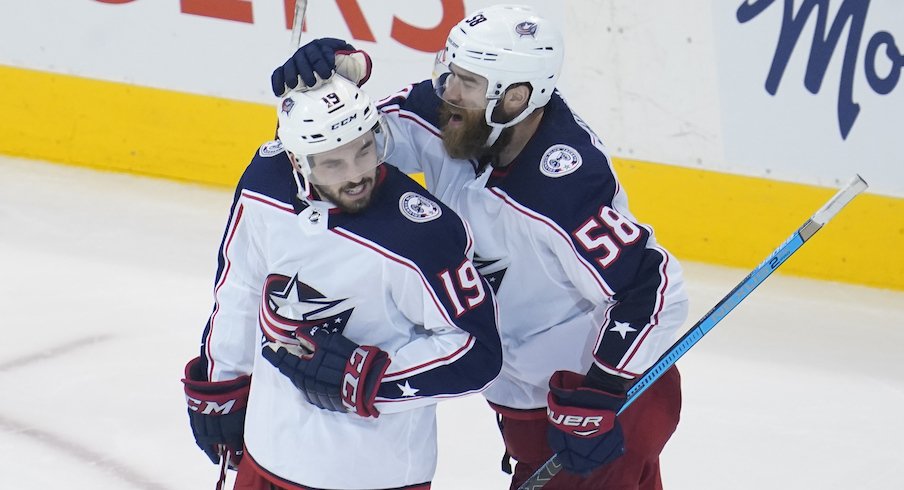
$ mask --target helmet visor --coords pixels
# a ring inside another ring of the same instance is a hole
[[[432,80],[434,90],[439,97],[447,103],[457,108],[465,110],[485,109],[488,104],[487,94],[488,80],[482,76],[464,69],[449,62],[448,48],[444,48],[436,54]]]
[[[394,145],[392,136],[388,126],[379,120],[370,131],[366,132],[353,140],[334,149],[316,154],[305,155],[301,162],[303,175],[313,184],[318,185],[332,185],[347,182],[354,182],[387,160],[391,153]]]

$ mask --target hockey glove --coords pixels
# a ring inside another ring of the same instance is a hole
[[[295,332],[302,346],[290,346],[278,343],[267,343],[262,350],[262,355],[298,388],[309,403],[326,410],[341,412],[353,412],[362,417],[378,417],[379,413],[373,405],[380,382],[390,363],[387,353],[374,346],[360,346],[340,333],[317,327],[304,327]]]
[[[332,38],[323,38],[312,41],[298,49],[289,60],[271,74],[271,84],[274,95],[282,96],[291,89],[304,89],[318,87],[321,81],[330,78],[334,70],[339,75],[351,81],[360,87],[368,80],[371,70],[371,59],[365,52],[358,50],[343,40]]]
[[[617,395],[600,390],[583,386],[585,376],[569,371],[556,371],[549,381],[550,390],[548,397],[548,418],[550,425],[547,432],[549,445],[556,454],[565,469],[573,473],[584,475],[589,473],[595,469],[616,459],[624,453],[624,442],[622,430],[615,415],[625,401],[624,395]]]
[[[197,444],[215,464],[220,462],[220,455],[227,451],[232,453],[230,465],[236,467],[243,454],[243,435],[245,415],[251,376],[242,376],[231,381],[209,382],[202,366],[200,358],[194,358],[185,365],[185,376],[182,380],[188,405],[188,414],[193,434]]]

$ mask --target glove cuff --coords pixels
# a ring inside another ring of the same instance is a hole
[[[378,417],[379,413],[374,406],[376,396],[380,382],[389,366],[390,362],[387,353],[374,346],[358,346],[352,353],[347,364],[343,378],[341,390],[342,402],[348,410],[353,412],[362,417]]]
[[[199,356],[188,362],[185,368],[185,376],[182,380],[188,406],[191,411],[207,415],[226,415],[243,409],[247,406],[251,377],[246,375],[232,380],[217,382],[206,381],[206,375],[203,371]]]
[[[372,63],[371,59],[367,53],[361,50],[340,50],[335,52],[335,72],[341,76],[351,81],[360,87],[369,80],[372,68]]]
[[[557,403],[578,407],[607,410],[617,412],[624,403],[626,399],[624,394],[610,392],[585,386],[585,376],[571,371],[556,371],[550,379],[549,384],[550,391],[548,396],[548,400],[553,400]]]

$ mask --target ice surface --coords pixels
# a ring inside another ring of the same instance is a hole
[[[196,354],[200,332],[211,307],[215,254],[231,199],[231,191],[0,157],[0,388],[0,489],[88,488],[181,489],[212,488],[218,471],[194,445],[187,422],[180,379],[184,362]],[[668,489],[904,489],[904,293],[788,277],[778,274],[763,284],[680,362],[684,385],[683,421],[663,456],[664,480]],[[507,478],[498,470],[502,447],[492,413],[479,395],[440,405],[440,462],[433,489],[505,489]],[[692,302],[691,325],[749,271],[686,263],[686,277]]]

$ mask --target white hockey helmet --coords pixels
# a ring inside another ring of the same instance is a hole
[[[521,121],[536,109],[545,105],[550,99],[561,71],[564,55],[564,44],[560,30],[554,23],[541,17],[530,6],[508,5],[497,5],[476,11],[453,27],[447,39],[445,48],[437,54],[433,77],[435,90],[443,98],[451,64],[485,78],[488,83],[486,94],[487,103],[485,117],[487,124],[494,128],[495,137],[491,135],[491,145],[502,129]],[[498,123],[492,120],[493,111],[508,87],[519,83],[529,83],[532,90],[527,108],[510,122]],[[476,107],[463,107],[470,110]]]
[[[384,162],[392,149],[392,139],[387,126],[382,123],[382,118],[369,96],[353,83],[339,76],[335,75],[318,87],[302,91],[292,90],[280,99],[277,109],[279,124],[277,134],[285,149],[295,157],[305,182],[303,186],[299,181],[300,194],[309,195],[309,184],[329,185],[353,180]],[[364,136],[373,139],[373,151],[364,157],[346,161],[331,161],[330,165],[316,165],[316,157],[354,143]]]

